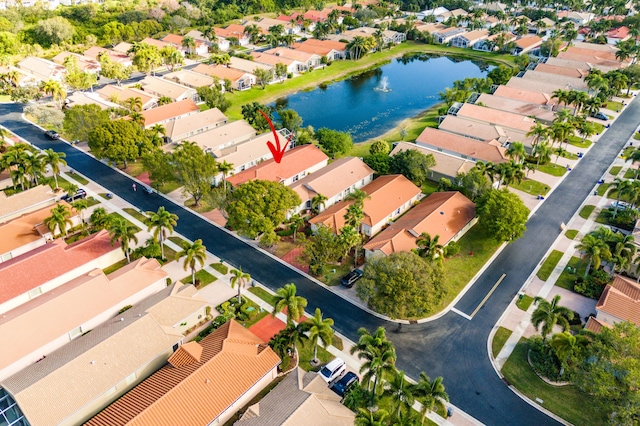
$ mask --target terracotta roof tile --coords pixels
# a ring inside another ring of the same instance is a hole
[[[536,72],[537,71],[543,72],[551,74],[560,75],[577,78],[584,78],[590,72],[576,68],[572,68],[553,65],[548,64],[544,63],[539,63],[535,68]]]
[[[255,61],[258,62],[270,65],[275,65],[279,63],[282,63],[288,66],[296,62],[292,59],[263,52],[250,52]]]
[[[214,65],[200,64],[194,68],[193,67],[193,72],[199,73],[220,79],[228,79],[232,81],[236,81],[244,77],[247,73],[232,68],[228,68],[222,65]]]
[[[169,363],[108,407],[88,422],[88,426],[149,425],[207,425],[223,413],[246,392],[250,389],[261,379],[279,365],[280,360],[274,352],[252,333],[233,320],[231,320],[198,343],[203,348],[199,362],[175,367]],[[233,407],[234,411],[242,407]]]
[[[535,120],[526,116],[495,109],[467,103],[465,103],[459,110],[456,115],[468,118],[502,126],[526,132],[528,132],[535,123]]]
[[[152,108],[141,113],[145,119],[145,127],[150,127],[157,123],[164,122],[171,119],[196,113],[200,111],[199,108],[193,100],[189,99],[184,100]]]
[[[0,221],[4,222],[10,218],[16,217],[20,215],[43,207],[47,205],[51,205],[55,202],[56,196],[48,185],[41,185],[7,197],[4,191],[0,191]]]
[[[525,49],[542,43],[542,39],[540,37],[533,35],[535,36],[526,36],[519,39],[514,42],[516,46],[522,49]]]
[[[506,86],[507,85],[500,85],[493,94],[493,95],[507,98],[516,99],[541,105],[553,105],[556,103],[551,98],[551,94]]]
[[[612,326],[604,322],[599,321],[596,317],[590,316],[585,327],[585,329],[590,331],[594,333],[598,333],[601,332],[604,327],[606,327],[610,328]]]
[[[440,130],[426,127],[416,140],[416,144],[421,144],[428,147],[430,146],[460,154],[469,158],[496,163],[507,161],[506,150],[495,141],[487,142],[482,142]]]
[[[613,282],[605,288],[596,306],[597,310],[610,315],[623,321],[629,321],[640,326],[640,285],[628,278],[616,274]]]

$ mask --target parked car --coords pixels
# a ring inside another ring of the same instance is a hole
[[[80,187],[75,194],[70,194],[68,193],[62,196],[61,199],[62,200],[67,202],[71,202],[75,201],[79,199],[84,199],[87,195],[85,190],[81,188]]]
[[[60,136],[57,132],[53,130],[48,130],[44,132],[45,136],[49,138],[49,139],[56,140],[60,139]]]
[[[346,287],[349,288],[353,286],[357,280],[359,280],[363,275],[363,271],[359,269],[354,269],[347,274],[341,278],[341,284]]]
[[[609,120],[609,117],[605,114],[602,112],[600,111],[596,113],[591,116],[593,117],[600,120],[607,121]]]
[[[337,394],[342,397],[343,397],[348,390],[358,381],[358,376],[352,372],[348,372],[343,376],[331,386],[331,390],[332,390]]]
[[[616,207],[621,210],[623,210],[627,209],[631,207],[629,203],[622,201],[615,201],[611,203],[610,207],[614,208],[615,209]]]
[[[323,367],[319,372],[320,376],[322,377],[325,382],[330,383],[334,380],[339,377],[344,373],[346,369],[346,365],[345,361],[339,358],[335,358]]]

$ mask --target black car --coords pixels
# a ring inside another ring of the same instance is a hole
[[[48,130],[44,132],[45,136],[49,138],[49,139],[56,140],[60,139],[60,136],[57,132],[53,130]]]
[[[62,200],[67,202],[71,202],[75,201],[79,199],[84,199],[87,195],[85,190],[81,188],[80,187],[75,194],[70,194],[68,193],[62,196],[61,199]]]
[[[353,286],[356,281],[362,277],[363,273],[363,271],[359,269],[355,269],[350,272],[341,278],[341,284],[344,286],[349,288]]]
[[[358,381],[358,376],[352,372],[348,372],[343,376],[336,382],[332,385],[331,389],[342,398],[345,394],[354,383]]]

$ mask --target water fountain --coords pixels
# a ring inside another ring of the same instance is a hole
[[[375,86],[375,90],[383,92],[390,92],[391,90],[389,87],[388,78],[387,76],[383,76],[380,82],[380,86],[376,87]]]

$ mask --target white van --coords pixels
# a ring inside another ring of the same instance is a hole
[[[341,376],[345,372],[346,368],[346,364],[343,360],[339,358],[335,358],[323,367],[319,372],[320,376],[322,377],[325,382],[329,383]]]

